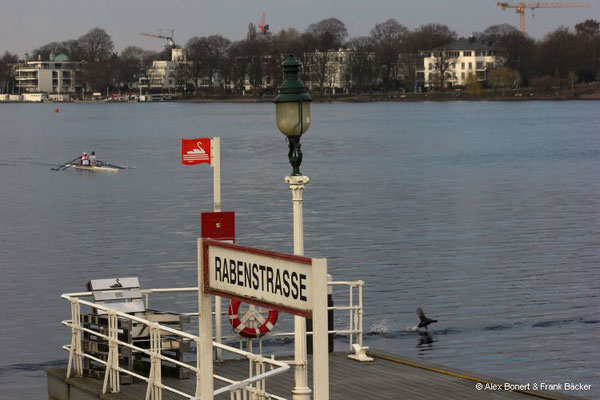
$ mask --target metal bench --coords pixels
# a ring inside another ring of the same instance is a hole
[[[189,316],[177,313],[146,309],[140,288],[138,277],[118,278],[91,280],[87,285],[87,289],[92,292],[93,298],[95,303],[154,322],[179,330],[183,330],[184,324],[189,322]],[[164,333],[161,337],[161,351],[167,356],[176,360],[184,362],[184,353],[189,352],[190,342]],[[132,345],[146,349],[150,349],[150,334],[148,325],[129,320],[130,326],[128,327],[123,319],[124,335],[129,331]],[[149,369],[150,363],[149,357],[144,353],[135,351],[131,352],[131,361],[126,360],[129,353],[124,348],[123,355],[123,363],[138,369]],[[189,370],[168,362],[162,361],[163,369],[166,374],[174,375],[180,379],[189,378]],[[97,325],[107,318],[101,318],[106,312],[100,309],[94,309],[92,314],[84,317],[84,324],[88,320]],[[95,345],[83,344],[88,348]],[[104,350],[104,345],[99,347]]]

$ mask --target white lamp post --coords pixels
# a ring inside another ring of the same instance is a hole
[[[302,195],[305,185],[309,183],[309,178],[301,174],[299,170],[302,159],[302,153],[300,149],[300,137],[310,127],[310,103],[311,99],[304,86],[298,79],[298,72],[301,65],[295,56],[289,55],[282,65],[284,70],[285,79],[280,87],[280,94],[275,98],[276,110],[276,120],[278,128],[288,138],[289,150],[288,157],[293,169],[292,174],[284,178],[292,193],[293,217],[294,254],[304,256]],[[294,347],[295,361],[295,381],[292,396],[293,400],[309,400],[312,392],[308,385],[307,353],[306,338],[306,319],[295,315],[294,319],[295,333]]]

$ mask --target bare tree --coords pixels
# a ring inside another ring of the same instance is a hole
[[[231,43],[228,39],[220,35],[213,35],[206,37],[192,37],[186,44],[186,48],[188,60],[192,62],[191,74],[196,82],[207,76],[209,86],[213,88],[213,79],[216,72],[222,70],[227,59],[227,52]]]
[[[227,75],[235,84],[235,89],[238,93],[242,93],[245,87],[245,82],[248,72],[248,64],[245,58],[245,40],[241,40],[232,43],[227,53],[228,59],[223,70]]]
[[[589,39],[596,37],[600,34],[600,22],[593,19],[589,19],[575,25],[576,34],[582,37]]]
[[[352,53],[350,55],[348,68],[350,75],[350,82],[352,83],[352,87],[362,93],[372,86],[374,75],[375,63],[374,50],[375,46],[371,37],[362,36],[364,37],[357,37],[350,40],[347,45],[348,50]]]
[[[554,31],[546,35],[544,39],[538,44],[538,58],[536,71],[538,75],[544,75],[553,76],[557,83],[566,79],[569,72],[576,69],[577,51],[577,38],[567,27],[561,26]]]
[[[208,50],[208,41],[206,37],[193,37],[188,40],[185,47],[188,60],[192,62],[191,70],[190,73],[194,80],[194,84],[198,87],[200,80],[207,74],[208,68],[208,59],[209,55]]]
[[[321,96],[323,95],[327,77],[331,72],[332,66],[331,64],[335,55],[334,51],[339,50],[343,45],[348,34],[344,23],[338,19],[334,18],[328,18],[317,23],[309,25],[303,37],[309,47],[310,55],[310,60],[304,59],[305,70],[308,62],[310,63],[309,68],[314,67],[311,72],[311,81],[316,82]]]
[[[63,43],[59,42],[50,42],[32,51],[32,55],[34,59],[49,60],[51,54],[56,55],[63,53],[67,53],[67,49],[65,47]]]
[[[254,94],[258,95],[262,87],[263,81],[265,74],[265,59],[268,54],[272,44],[270,37],[271,36],[259,35],[256,27],[253,23],[249,23],[247,35],[242,48],[243,50],[243,58],[248,65],[247,70],[250,83],[254,89]]]
[[[450,78],[450,71],[455,65],[458,59],[458,52],[452,50],[448,50],[445,45],[444,47],[433,50],[433,68],[435,72],[435,86],[441,89],[445,88],[446,79]]]
[[[532,71],[534,56],[536,53],[536,44],[533,39],[522,33],[511,25],[505,24],[489,26],[484,32],[476,34],[477,38],[489,45],[496,50],[498,59],[501,65],[510,69],[518,71],[521,76],[522,81],[526,83]]]
[[[373,42],[378,64],[381,70],[381,75],[383,86],[386,90],[391,90],[396,89],[399,85],[399,71],[398,69],[399,59],[404,40],[406,40],[409,31],[406,27],[398,23],[397,19],[390,19],[382,23],[376,24],[370,33]]]
[[[188,92],[188,83],[193,80],[191,67],[190,63],[184,62],[186,63],[178,63],[175,65],[174,76],[176,86],[180,87],[184,91]]]
[[[144,58],[145,50],[136,46],[128,46],[121,52],[115,65],[116,70],[115,73],[117,80],[124,85],[129,87],[131,83],[135,82],[143,72],[144,64]]]
[[[577,63],[579,68],[577,72],[581,80],[588,82],[593,81],[600,72],[600,23],[594,19],[589,19],[581,23],[575,25],[578,47],[577,53],[578,55]]]
[[[12,65],[18,62],[18,56],[7,51],[3,55],[0,59],[0,93],[9,93],[13,92],[15,80],[12,74]]]
[[[221,35],[212,35],[207,37],[208,51],[208,59],[205,64],[207,73],[209,77],[209,85],[212,89],[213,83],[213,78],[216,72],[218,72],[222,70],[227,59],[227,53],[228,49],[231,44],[231,41]]]
[[[401,61],[406,77],[408,87],[412,88],[416,86],[417,80],[416,71],[424,68],[423,61],[423,52],[443,47],[457,39],[456,32],[450,30],[448,26],[439,24],[429,24],[421,26],[415,30],[409,33],[404,43]],[[440,80],[440,78],[445,80],[445,77],[440,75],[438,70],[438,83],[444,84]],[[444,70],[445,63],[441,62],[439,66]]]
[[[102,29],[97,27],[92,29],[78,39],[81,50],[85,61],[92,62],[101,62],[109,59],[113,52],[114,46],[110,36]]]
[[[80,61],[84,59],[84,55],[79,40],[71,39],[66,41],[62,42],[62,46],[70,60],[75,61]]]
[[[489,45],[490,46],[495,46],[501,43],[502,39],[507,35],[511,34],[515,32],[519,32],[517,28],[512,25],[508,24],[499,24],[490,26],[480,33],[476,33],[473,35],[476,39]]]
[[[118,57],[115,55],[104,62],[85,62],[82,73],[77,75],[79,82],[85,86],[87,90],[96,91],[102,91],[108,88],[114,87],[118,83],[116,73],[118,61]]]
[[[292,28],[283,29],[278,32],[272,36],[273,44],[273,51],[283,55],[294,54],[298,56],[301,54],[296,54],[302,46],[301,41],[301,35],[296,29]]]
[[[419,50],[426,51],[445,46],[453,41],[457,40],[457,35],[455,31],[451,30],[448,26],[439,24],[429,24],[425,25],[422,25],[413,32],[412,39]]]
[[[283,80],[281,64],[287,55],[293,54],[302,59],[305,52],[306,44],[301,40],[302,36],[296,29],[292,28],[284,29],[270,36],[271,41],[270,52],[265,64],[266,72],[271,81],[271,85],[274,89],[279,86]]]

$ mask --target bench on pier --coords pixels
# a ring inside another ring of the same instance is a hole
[[[133,277],[91,280],[87,285],[87,289],[92,292],[94,303],[101,305],[179,330],[183,330],[184,324],[189,322],[189,316],[176,313],[147,309],[142,297],[138,277]],[[118,318],[119,339],[144,349],[150,349],[150,333],[148,325],[124,318]],[[161,350],[164,355],[179,361],[184,362],[184,353],[189,351],[190,343],[179,336],[174,336],[161,332]],[[149,369],[150,365],[149,355],[121,345],[119,351],[120,358],[119,362],[125,369]],[[107,335],[108,329],[108,320],[106,311],[99,309],[93,309],[91,314],[82,315],[82,323],[86,327]],[[104,339],[86,332],[83,341],[84,350],[105,361],[108,355],[108,343]],[[166,374],[173,373],[179,379],[189,378],[189,370],[162,360],[163,369]],[[104,366],[91,360],[86,359],[85,371],[92,376],[99,376],[103,374]],[[131,376],[123,374],[123,383],[131,382]]]

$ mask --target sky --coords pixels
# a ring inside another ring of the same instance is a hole
[[[111,37],[118,52],[130,44],[151,50],[161,50],[165,44],[163,40],[141,36],[140,32],[151,32],[159,28],[175,29],[174,42],[183,45],[191,36],[206,36],[219,33],[232,40],[244,39],[250,21],[258,25],[263,11],[273,33],[285,28],[293,27],[302,32],[311,24],[326,18],[335,17],[345,23],[350,37],[368,35],[375,24],[393,18],[410,29],[429,23],[441,23],[447,25],[461,36],[468,36],[474,32],[482,31],[488,26],[505,23],[518,27],[519,21],[518,15],[511,9],[503,11],[495,5],[497,0],[250,0],[23,0],[0,0],[0,54],[7,50],[21,56],[46,43],[77,38],[93,27],[103,28]],[[590,18],[600,20],[600,0],[587,0],[592,8],[537,9],[533,16],[529,9],[526,15],[526,32],[536,38],[541,38],[561,25],[573,28],[575,24]]]

